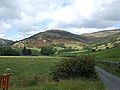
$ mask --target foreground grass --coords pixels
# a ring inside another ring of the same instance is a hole
[[[52,66],[56,65],[57,62],[58,64],[60,60],[61,62],[62,57],[54,57],[40,56],[36,57],[28,56],[20,56],[14,57],[16,56],[11,57],[7,56],[7,57],[2,56],[1,58],[0,56],[0,74],[1,74],[5,73],[7,68],[9,68],[11,69],[10,74],[11,72],[12,76],[10,76],[10,89],[8,90],[104,90],[104,86],[102,84],[99,80],[94,81],[92,80],[83,79],[75,80],[64,80],[58,83],[51,80],[50,71]],[[33,81],[35,76],[39,76],[40,77],[36,84]],[[18,79],[22,77],[23,81],[22,81]],[[24,84],[26,85],[21,85],[21,83]]]
[[[8,90],[105,90],[101,82],[99,81],[84,80],[65,80],[57,83],[55,82],[49,82],[42,84],[38,86],[28,87],[20,88],[22,87],[19,88],[15,88],[13,87]]]

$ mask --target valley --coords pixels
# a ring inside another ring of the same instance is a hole
[[[32,36],[19,41],[16,41],[9,44],[3,45],[1,46],[0,50],[0,74],[2,74],[6,73],[10,74],[10,83],[9,81],[10,86],[9,90],[89,90],[105,90],[105,87],[100,79],[100,78],[97,72],[96,73],[97,77],[96,79],[90,78],[86,78],[82,76],[79,78],[66,79],[62,79],[58,82],[54,81],[52,78],[51,74],[51,70],[56,70],[55,67],[60,65],[68,65],[69,67],[69,64],[65,64],[64,61],[62,60],[69,59],[73,59],[74,63],[74,59],[78,57],[82,60],[82,59],[86,58],[85,60],[93,59],[94,60],[89,63],[85,64],[85,65],[89,64],[98,66],[110,73],[114,75],[119,77],[120,75],[120,71],[119,64],[114,66],[108,63],[115,62],[120,62],[120,34],[119,30],[108,30],[87,34],[77,35],[66,31],[60,30],[47,30],[49,31],[41,32]],[[84,67],[85,67],[84,64],[80,64]],[[73,65],[74,68],[74,64],[73,63],[71,66]],[[64,64],[60,64],[63,62]],[[87,69],[89,70],[89,68],[85,68]],[[82,61],[78,62],[81,63]],[[95,69],[94,66],[93,69]],[[54,74],[57,75],[59,74]]]

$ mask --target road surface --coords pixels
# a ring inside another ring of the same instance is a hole
[[[111,74],[96,66],[97,67],[95,67],[97,72],[98,72],[100,77],[102,81],[106,87],[106,90],[120,90],[120,78],[117,77]]]

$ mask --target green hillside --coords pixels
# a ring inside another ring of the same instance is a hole
[[[115,47],[117,48],[113,48],[100,51],[93,52],[91,51],[79,51],[69,52],[65,52],[58,54],[58,56],[65,57],[72,57],[79,56],[83,55],[88,54],[92,55],[96,57],[96,60],[102,60],[115,61],[120,61],[120,47]]]
[[[115,61],[120,61],[120,47],[116,47],[118,48],[113,48],[106,50],[94,52],[90,53],[90,54],[95,56],[97,60],[103,60],[112,61],[110,60]]]
[[[109,30],[105,31],[102,31],[88,34],[84,34],[81,36],[83,36],[90,39],[91,40],[90,43],[97,45],[108,44],[109,43],[113,43],[117,41],[120,37],[120,30]]]
[[[120,29],[116,29],[112,30],[104,30],[96,32],[85,34],[83,34],[83,36],[92,37],[105,37],[110,36],[114,34],[120,33]]]
[[[43,46],[54,46],[59,44],[63,44],[67,47],[71,47],[75,49],[77,47],[78,47],[77,49],[81,50],[87,48],[85,47],[90,47],[91,49],[95,47],[101,46],[102,45],[107,46],[109,44],[111,45],[110,48],[115,46],[113,45],[119,41],[120,44],[120,30],[108,30],[92,33],[88,34],[84,34],[80,35],[75,34],[62,30],[46,30],[48,31],[41,32],[36,34],[32,36],[16,42],[11,46],[14,48],[24,48],[22,47],[27,46],[29,48],[36,48],[40,49]],[[98,34],[98,38],[97,36]],[[97,49],[99,49],[98,47]]]

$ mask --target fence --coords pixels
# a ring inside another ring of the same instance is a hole
[[[2,88],[4,90],[8,90],[9,77],[9,75],[0,75],[0,88]]]
[[[97,61],[97,62],[111,67],[114,68],[120,69],[120,62],[107,61]]]

